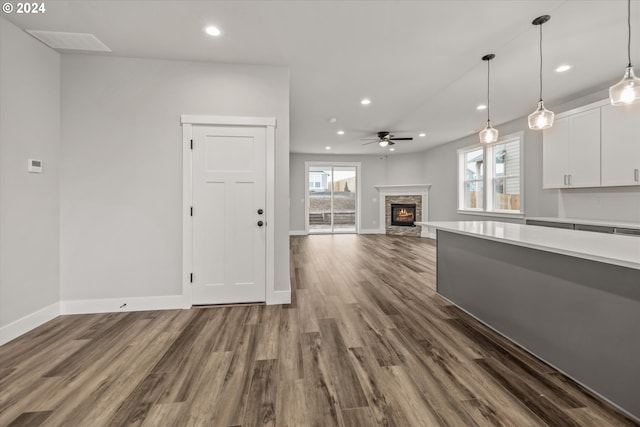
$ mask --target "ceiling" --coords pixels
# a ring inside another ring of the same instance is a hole
[[[276,65],[290,68],[291,152],[326,153],[325,146],[332,146],[331,153],[344,154],[388,153],[376,144],[363,146],[361,138],[374,136],[378,130],[389,130],[399,137],[414,136],[414,141],[396,143],[396,154],[423,150],[479,131],[486,123],[486,111],[476,111],[477,104],[486,103],[486,64],[480,58],[489,52],[497,55],[491,63],[491,116],[494,126],[528,115],[535,108],[538,97],[538,28],[530,24],[535,17],[549,13],[551,20],[543,26],[544,50],[544,102],[551,107],[619,81],[627,64],[626,0],[575,0],[357,1],[339,0],[240,1],[98,0],[72,1],[48,0],[44,15],[2,15],[23,29],[91,33],[112,49],[111,56]],[[640,0],[632,0],[632,57],[640,65]],[[201,30],[210,23],[223,29],[223,37],[212,38]],[[564,62],[574,67],[563,75],[553,70]],[[360,99],[367,97],[373,102],[368,106],[361,106]]]

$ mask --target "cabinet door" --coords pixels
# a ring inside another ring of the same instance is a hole
[[[566,188],[565,177],[568,173],[569,139],[569,117],[557,119],[552,127],[543,131],[543,188],[547,189],[558,188]]]
[[[617,107],[609,105],[602,108],[602,186],[611,186],[640,185],[639,179],[640,169],[640,105]]]
[[[569,188],[586,187],[600,187],[600,109],[598,108],[573,115],[570,118],[568,162],[568,180]]]

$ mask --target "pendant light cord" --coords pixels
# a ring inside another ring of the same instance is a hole
[[[632,67],[631,60],[631,0],[628,0],[628,67]]]
[[[491,122],[490,121],[490,60],[487,60],[488,73],[487,74],[487,123]]]
[[[540,71],[539,75],[540,85],[540,92],[539,101],[543,101],[542,95],[543,79],[542,75],[543,71],[543,55],[542,48],[543,50],[542,41],[542,24],[543,26],[542,22],[539,26],[540,28],[539,46],[540,56]]]

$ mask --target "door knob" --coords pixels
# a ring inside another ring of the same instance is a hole
[[[264,221],[258,221],[257,224],[259,227],[262,227],[264,223],[262,222]]]
[[[260,216],[261,215],[263,214],[263,209],[258,209],[257,212]]]

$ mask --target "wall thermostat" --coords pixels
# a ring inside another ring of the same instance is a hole
[[[42,162],[41,160],[33,159],[28,159],[28,172],[33,173],[42,173]]]

